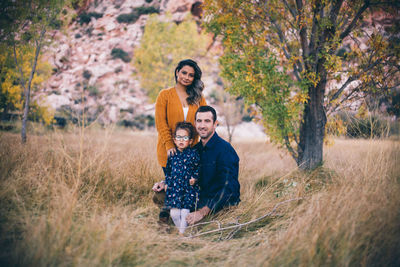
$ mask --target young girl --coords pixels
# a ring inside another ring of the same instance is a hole
[[[190,212],[191,209],[194,209],[199,197],[199,185],[196,183],[199,175],[199,162],[200,158],[197,151],[189,146],[193,143],[194,132],[194,128],[191,123],[185,122],[178,122],[175,129],[174,136],[174,142],[178,152],[174,155],[169,157],[166,168],[166,185],[167,185],[165,201],[165,207],[170,208],[170,216],[181,234],[183,234],[187,226],[186,217]]]

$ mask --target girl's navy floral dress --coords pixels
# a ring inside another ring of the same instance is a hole
[[[188,183],[191,178],[198,179],[199,177],[199,166],[200,158],[197,150],[189,147],[181,152],[178,149],[176,154],[168,159],[166,170],[166,183],[167,187],[165,201],[165,206],[169,208],[188,209],[194,209],[199,197],[199,187],[197,181],[193,186]]]

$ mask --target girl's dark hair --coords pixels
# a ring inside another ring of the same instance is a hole
[[[192,124],[188,122],[184,122],[178,122],[176,125],[174,133],[174,136],[176,136],[176,132],[180,129],[186,130],[188,132],[190,140],[191,139],[193,139],[195,131],[195,130]]]
[[[186,87],[186,91],[188,95],[187,100],[188,104],[194,105],[199,103],[201,99],[201,94],[204,88],[204,84],[201,80],[202,72],[199,66],[198,66],[196,62],[190,59],[186,59],[181,61],[180,61],[175,69],[174,76],[175,74],[175,80],[177,83],[177,72],[178,72],[185,66],[189,66],[193,68],[195,73],[194,74],[194,79],[191,85]]]

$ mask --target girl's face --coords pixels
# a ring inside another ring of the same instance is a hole
[[[189,134],[187,130],[182,129],[178,129],[174,138],[174,142],[178,150],[182,152],[182,151],[190,145],[192,144],[192,139],[189,139]]]
[[[176,72],[177,78],[177,83],[178,83],[186,87],[191,85],[193,83],[195,74],[195,71],[193,67],[186,65]]]

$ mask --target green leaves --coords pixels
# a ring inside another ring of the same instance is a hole
[[[206,26],[211,32],[223,36],[224,54],[220,59],[222,70],[222,76],[230,82],[229,93],[244,97],[247,104],[256,104],[263,118],[264,125],[268,134],[273,141],[283,144],[288,136],[291,141],[298,132],[298,117],[304,103],[291,96],[296,92],[300,92],[302,87],[293,82],[287,72],[287,67],[279,62],[277,52],[271,45],[275,36],[271,40],[268,27],[270,23],[266,21],[265,6],[243,1],[236,1],[229,6],[225,0],[206,2],[206,16],[209,15]],[[275,18],[283,15],[275,10]]]
[[[398,88],[400,81],[399,56],[399,47],[394,41],[394,27],[387,27],[389,19],[397,26],[395,1],[382,2],[378,1],[289,1],[272,0],[268,1],[210,0],[205,3],[205,21],[208,30],[221,37],[224,49],[224,54],[220,61],[223,71],[223,76],[231,82],[230,91],[245,98],[248,104],[256,104],[259,108],[268,135],[277,142],[285,145],[291,152],[299,149],[298,144],[305,140],[305,131],[297,138],[301,124],[304,129],[314,129],[326,126],[322,123],[317,124],[315,119],[302,117],[309,116],[324,117],[327,110],[336,111],[341,104],[346,104],[370,93],[379,94],[391,88]],[[314,109],[307,113],[303,112],[305,107],[319,107],[318,112]],[[305,121],[311,122],[315,125],[304,125]],[[317,134],[319,138],[323,138],[323,134]],[[324,130],[318,129],[319,133]]]
[[[225,50],[225,54],[221,57],[220,62],[222,66],[222,74],[230,83],[229,91],[233,94],[242,96],[248,104],[256,104],[260,110],[264,120],[264,124],[272,140],[279,143],[283,142],[284,138],[289,135],[293,136],[297,131],[293,122],[298,119],[298,113],[303,103],[294,101],[290,98],[292,87],[292,83],[288,76],[282,71],[278,71],[278,63],[275,58],[268,50],[261,48],[253,47],[240,55],[235,52]]]
[[[177,25],[174,23],[160,21],[158,15],[150,15],[141,42],[140,47],[135,50],[135,57],[134,64],[137,69],[140,78],[141,86],[147,91],[150,98],[154,102],[160,90],[174,85],[174,69],[179,61],[186,58],[195,58],[205,54],[208,37],[198,32],[196,22],[191,20],[186,20]]]

